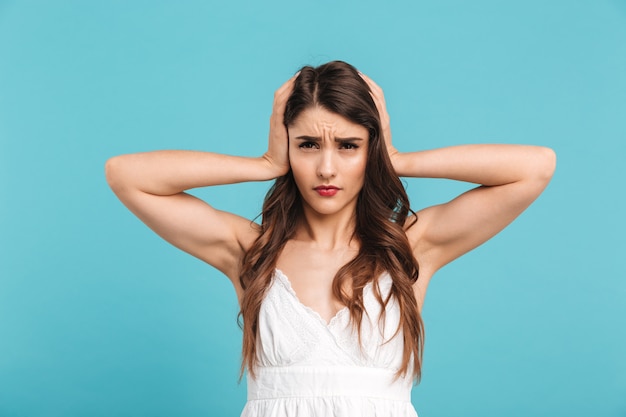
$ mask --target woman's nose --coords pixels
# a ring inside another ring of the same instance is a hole
[[[332,178],[336,176],[337,170],[334,152],[330,149],[325,149],[320,153],[320,157],[318,165],[318,176],[322,178]]]

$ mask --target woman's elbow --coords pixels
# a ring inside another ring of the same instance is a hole
[[[123,189],[125,183],[123,174],[124,168],[124,154],[119,156],[115,156],[107,160],[105,164],[105,177],[108,184],[113,191],[117,193]]]
[[[557,158],[554,150],[548,147],[538,147],[537,152],[534,159],[534,168],[533,170],[536,178],[546,184],[550,181],[555,171]]]

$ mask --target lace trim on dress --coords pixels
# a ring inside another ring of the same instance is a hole
[[[290,281],[287,275],[277,268],[275,270],[275,276],[278,277],[287,290],[295,299],[302,308],[318,319],[325,327],[331,327],[336,323],[334,322],[342,321],[346,315],[349,316],[349,310],[347,306],[342,307],[330,320],[327,324],[325,320],[317,311],[301,302],[298,297],[296,292],[293,289]],[[363,294],[364,300],[366,299],[366,295],[371,292],[372,282],[370,282],[364,287]]]

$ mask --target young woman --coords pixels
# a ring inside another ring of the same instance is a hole
[[[555,168],[555,152],[545,147],[510,145],[468,145],[402,154],[393,147],[383,92],[374,82],[344,62],[331,62],[316,68],[305,67],[275,92],[267,153],[255,158],[186,151],[164,151],[118,156],[106,162],[107,181],[122,202],[154,231],[174,245],[222,271],[233,283],[240,303],[243,326],[243,370],[248,370],[248,400],[242,416],[417,416],[410,402],[411,386],[420,377],[423,334],[420,312],[430,279],[439,268],[491,238],[521,213],[546,188]],[[265,199],[260,225],[231,213],[221,211],[184,192],[190,188],[276,179]],[[413,213],[399,177],[449,178],[480,185],[451,201]]]

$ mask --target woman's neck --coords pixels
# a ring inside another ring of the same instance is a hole
[[[354,238],[355,222],[356,218],[354,213],[338,213],[334,215],[323,215],[310,210],[305,209],[304,214],[300,221],[295,234],[294,239],[301,241],[307,241],[319,249],[328,250],[342,249],[357,244]]]

